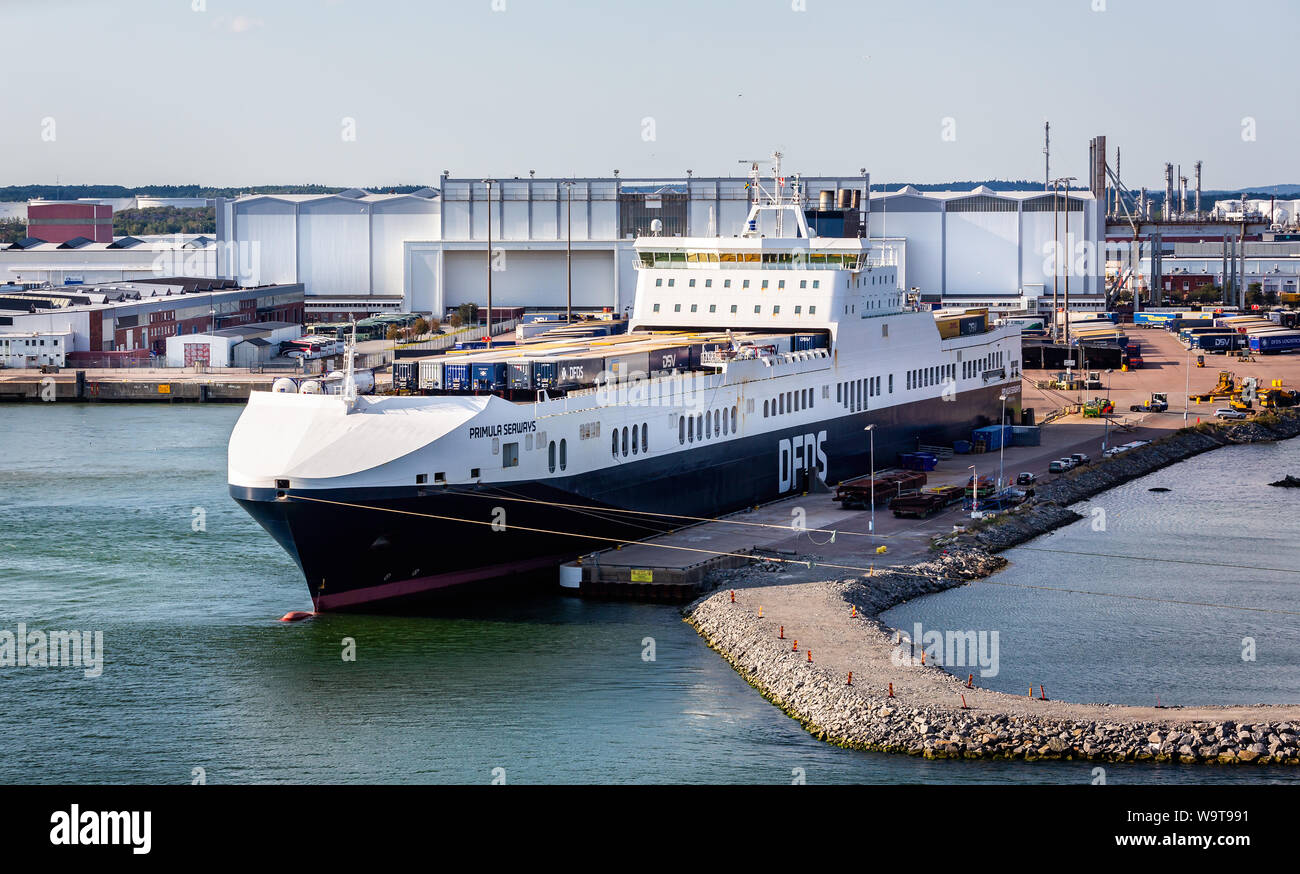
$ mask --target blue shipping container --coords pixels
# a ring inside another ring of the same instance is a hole
[[[1266,354],[1295,350],[1300,348],[1300,332],[1293,333],[1261,334],[1249,336],[1249,347],[1252,352]]]
[[[1011,442],[1012,434],[1012,426],[1004,425],[1000,426],[988,426],[972,430],[972,443],[983,441],[987,450],[996,450]]]
[[[445,389],[462,391],[471,389],[471,366],[468,362],[455,363],[447,362],[444,367],[443,384]]]
[[[472,364],[472,390],[477,391],[494,391],[504,389],[506,385],[506,362],[486,362]]]

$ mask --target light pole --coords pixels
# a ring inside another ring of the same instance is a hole
[[[1000,435],[999,462],[999,474],[997,486],[999,493],[1003,486],[1003,462],[1006,439],[1005,431],[1001,431]],[[1002,415],[1000,425],[1000,430],[1006,427],[1005,407],[1008,396],[1005,390],[999,395],[1002,402]]]
[[[1185,365],[1185,381],[1184,404],[1184,427],[1187,427],[1189,411],[1190,368],[1191,370],[1190,359],[1191,349],[1189,345]]]
[[[1069,245],[1069,183],[1075,181],[1076,177],[1061,177],[1051,181],[1053,192],[1055,248],[1053,286],[1053,343],[1058,339],[1057,321],[1064,313],[1065,327],[1064,341],[1068,347],[1069,340],[1068,311],[1068,292],[1069,258],[1066,258],[1066,270],[1064,310],[1061,309],[1057,294],[1058,279],[1060,272],[1061,250],[1059,235],[1059,188],[1063,183],[1066,188],[1066,214],[1065,218],[1066,244]]]
[[[1103,408],[1102,414],[1105,419],[1105,426],[1102,449],[1103,456],[1108,447],[1109,422],[1110,416],[1105,413]],[[1109,395],[1110,395],[1111,374],[1113,374],[1113,368],[1107,368],[1107,375],[1106,398],[1107,403],[1111,403]]]
[[[575,183],[569,179],[561,183],[566,187],[567,198],[566,260],[567,286],[566,309],[566,324],[572,324],[572,280],[571,257],[572,251],[571,247],[572,239],[571,233],[572,227],[571,221],[572,217],[572,187]]]
[[[978,500],[979,484],[975,465],[972,465],[967,468],[972,472],[971,481],[972,495],[973,499],[971,517],[975,519],[975,515],[978,511]]]
[[[876,500],[874,476],[874,435],[875,423],[865,426],[864,430],[869,432],[870,448],[870,468],[871,490],[871,515],[869,525],[869,530],[873,537],[873,546],[874,544],[874,523],[875,515],[874,513]]]
[[[484,183],[487,187],[487,322],[487,330],[486,345],[488,349],[492,348],[492,271],[493,267],[492,238],[492,187],[496,180],[492,179],[483,179]]]

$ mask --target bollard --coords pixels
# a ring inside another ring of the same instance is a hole
[[[849,618],[856,618],[856,605],[851,606],[851,617]]]
[[[782,625],[779,629],[778,639],[784,639],[784,626]]]
[[[807,650],[807,661],[808,663],[812,663],[813,659],[812,658],[812,652],[811,650]]]
[[[851,686],[852,684],[852,671],[849,671],[848,673],[846,685]]]
[[[1040,692],[1041,700],[1045,701],[1048,700],[1045,694],[1044,688],[1040,684]]]
[[[973,673],[968,675],[968,680],[965,688],[973,688]]]
[[[734,590],[730,590],[730,601],[731,603],[735,603],[735,594]]]
[[[1029,696],[1032,700],[1033,696],[1033,687],[1031,684],[1029,691]]]
[[[965,710],[969,708],[967,704],[963,694],[961,697],[962,705],[961,709]]]
[[[796,638],[793,642],[792,652],[797,652],[798,650],[798,642]]]
[[[761,605],[758,608],[758,618],[762,618],[763,616],[763,609]]]
[[[888,698],[894,698],[894,689],[891,681],[888,685]]]
[[[921,664],[923,667],[926,663],[926,654],[923,648],[921,654]]]

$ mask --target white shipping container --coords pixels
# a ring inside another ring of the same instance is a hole
[[[439,390],[443,388],[443,369],[444,361],[440,359],[433,360],[423,360],[419,362],[418,379],[418,389],[423,390]]]

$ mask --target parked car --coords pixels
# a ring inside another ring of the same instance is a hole
[[[1090,462],[1090,457],[1084,453],[1072,453],[1071,458],[1076,465],[1086,464]]]
[[[1016,484],[1021,486],[1034,484],[1036,482],[1037,478],[1036,474],[1029,472],[1020,472],[1016,479]]]
[[[1075,464],[1072,458],[1061,458],[1050,462],[1048,469],[1050,473],[1063,473],[1073,468]]]
[[[1247,418],[1247,413],[1243,411],[1229,408],[1224,408],[1216,411],[1216,417],[1229,420],[1241,420]]]
[[[1116,446],[1105,449],[1102,453],[1103,457],[1112,457],[1127,451],[1127,447],[1120,445],[1122,446]]]

